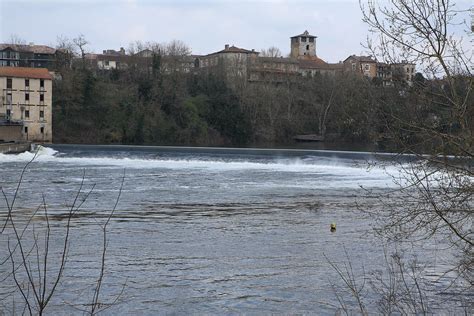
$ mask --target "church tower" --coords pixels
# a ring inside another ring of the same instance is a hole
[[[307,56],[309,57],[307,58],[316,57],[316,36],[310,35],[307,30],[304,33],[291,37],[291,52],[290,56],[293,58],[304,58]]]

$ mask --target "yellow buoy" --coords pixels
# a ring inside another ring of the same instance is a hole
[[[336,231],[336,224],[335,223],[331,223],[330,227],[330,231],[332,232]]]

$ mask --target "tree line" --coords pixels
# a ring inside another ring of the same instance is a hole
[[[70,47],[77,47],[79,57],[76,62],[58,67],[59,79],[54,81],[53,115],[54,143],[77,143],[222,146],[275,146],[291,144],[294,136],[300,134],[320,134],[328,141],[351,142],[395,148],[397,143],[390,140],[388,131],[395,122],[388,122],[387,113],[395,113],[411,119],[415,111],[419,119],[436,121],[440,126],[445,125],[446,113],[441,109],[423,107],[419,100],[420,90],[441,89],[442,83],[434,80],[426,81],[420,73],[411,87],[401,80],[390,87],[383,87],[380,82],[351,73],[342,73],[334,75],[318,75],[311,77],[291,75],[277,81],[270,77],[256,82],[250,82],[245,78],[226,75],[226,69],[216,69],[212,71],[183,71],[180,61],[191,53],[185,44],[175,41],[169,44],[135,43],[130,45],[131,51],[136,52],[144,48],[151,47],[154,53],[147,63],[135,63],[121,69],[101,70],[85,61],[85,46],[87,42],[82,36],[71,41]],[[404,135],[411,138],[417,135]],[[58,47],[65,47],[64,42]]]

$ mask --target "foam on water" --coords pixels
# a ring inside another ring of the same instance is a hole
[[[40,146],[35,156],[35,152],[26,152],[18,154],[0,154],[0,163],[17,162],[27,162],[33,160],[38,163],[51,162],[70,164],[108,166],[112,166],[130,168],[158,168],[181,169],[209,169],[221,171],[230,170],[250,169],[261,170],[271,170],[295,172],[307,172],[325,170],[340,170],[345,172],[352,170],[363,170],[365,169],[341,161],[336,158],[301,159],[297,158],[287,159],[277,159],[269,161],[234,160],[228,159],[201,159],[192,157],[184,158],[163,158],[163,157],[152,159],[143,158],[113,157],[71,157],[63,156],[57,151],[51,148]]]
[[[9,162],[26,162],[31,161],[34,157],[36,161],[50,161],[50,159],[55,158],[55,156],[58,152],[51,148],[39,146],[36,152],[37,153],[28,151],[18,154],[0,154],[0,163]]]
[[[120,157],[111,155],[107,156],[84,157],[67,156],[53,149],[41,146],[36,153],[29,152],[13,155],[6,155],[0,154],[0,164],[7,163],[21,162],[25,163],[34,159],[35,164],[55,163],[54,164],[85,167],[84,166],[104,168],[136,169],[183,170],[193,172],[203,172],[214,173],[247,171],[259,173],[274,172],[299,174],[303,176],[314,175],[318,176],[317,182],[324,186],[333,187],[358,187],[363,184],[370,184],[370,186],[382,187],[393,186],[393,177],[400,171],[394,167],[385,168],[373,167],[368,170],[363,162],[360,167],[352,161],[343,159],[324,157],[296,158],[282,158],[267,160],[237,159],[231,159],[219,157],[166,157],[147,158],[141,157]],[[297,186],[308,187],[316,186],[314,182],[306,183],[301,177]]]

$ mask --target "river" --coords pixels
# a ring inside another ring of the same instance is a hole
[[[123,188],[118,205],[109,225],[106,265],[101,301],[114,304],[104,313],[117,314],[259,314],[264,313],[301,314],[334,314],[339,306],[334,293],[344,293],[340,278],[328,261],[343,266],[349,257],[356,275],[368,278],[370,271],[383,270],[384,250],[401,249],[410,256],[417,256],[439,288],[450,281],[441,278],[452,256],[442,240],[392,245],[374,235],[375,221],[360,209],[375,210],[381,207],[378,200],[366,198],[366,190],[370,189],[382,193],[396,188],[392,178],[399,171],[394,167],[378,167],[381,158],[368,153],[334,151],[105,146],[53,145],[42,149],[26,171],[14,208],[16,225],[23,226],[45,197],[52,229],[50,262],[58,262],[64,233],[65,217],[83,181],[83,192],[93,189],[85,202],[72,219],[71,240],[65,272],[47,311],[53,314],[80,314],[91,300],[95,281],[99,274],[102,239],[101,226],[114,206],[123,179]],[[22,168],[33,157],[32,152],[15,155],[0,155],[0,184],[11,202]],[[14,305],[21,306],[21,299],[11,277],[11,265],[9,261],[0,266],[0,308],[10,315]],[[439,295],[430,298],[434,310],[441,312],[452,311],[462,303]],[[34,225],[36,234],[44,232],[45,219],[40,210],[25,234],[25,242],[31,245]],[[7,236],[13,237],[11,229],[7,229],[0,237],[0,260],[8,258]],[[0,203],[0,221],[4,222],[7,215],[6,203],[3,199]],[[376,308],[376,297],[366,294],[367,306]],[[330,231],[330,223],[338,224],[335,232]],[[55,264],[51,263],[51,275],[55,270]]]

